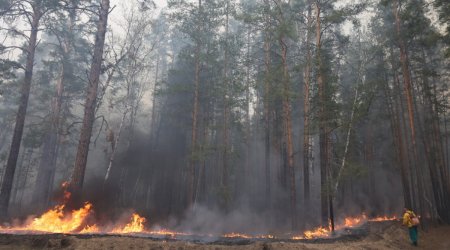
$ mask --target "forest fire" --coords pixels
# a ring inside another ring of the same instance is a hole
[[[345,217],[343,223],[335,226],[335,230],[338,231],[347,228],[353,228],[358,227],[365,223],[369,221],[379,222],[386,221],[390,221],[397,220],[397,216],[381,216],[373,218],[368,218],[364,213],[359,216],[353,217]],[[312,230],[303,231],[303,235],[291,237],[295,240],[303,239],[326,238],[330,237],[332,232],[330,225],[329,228],[321,227],[316,228]]]
[[[52,208],[45,212],[40,216],[33,218],[18,226],[10,226],[0,227],[0,231],[4,233],[17,233],[21,232],[30,233],[53,233],[76,234],[129,234],[138,233],[147,235],[160,236],[175,238],[178,236],[195,236],[190,233],[177,232],[164,229],[152,230],[146,230],[145,225],[147,219],[136,213],[132,214],[128,222],[114,223],[107,226],[103,226],[93,223],[89,223],[91,216],[94,211],[93,205],[89,202],[85,202],[81,208],[67,211],[66,206],[71,197],[71,193],[68,190],[68,183],[62,183],[63,195],[63,203]],[[369,218],[364,214],[354,217],[346,217],[343,222],[335,227],[336,230],[341,230],[347,228],[357,227],[368,221],[380,221],[395,220],[397,217],[382,216],[373,218]],[[291,237],[292,240],[323,238],[327,238],[331,236],[331,228],[319,227],[315,229],[304,231],[302,235]],[[239,232],[224,233],[221,237],[227,238],[256,239],[275,239],[274,235],[256,235],[246,234]],[[207,237],[215,237],[212,235],[207,235]]]
[[[245,239],[254,238],[250,235],[240,233],[236,233],[232,232],[233,233],[224,234],[223,237],[228,238],[243,238]]]
[[[323,227],[319,227],[317,228],[312,230],[308,230],[304,232],[303,231],[303,236],[295,236],[291,238],[294,240],[306,239],[321,238],[325,238],[330,236],[330,230]]]
[[[95,224],[88,224],[88,218],[93,212],[93,205],[89,202],[84,203],[83,207],[67,212],[65,209],[72,195],[68,190],[69,186],[69,182],[63,182],[61,186],[63,193],[62,198],[63,202],[45,212],[40,216],[32,219],[20,226],[4,227],[0,227],[0,231],[7,232],[16,232],[20,231],[31,232],[56,233],[78,233],[82,234],[97,233],[107,233],[122,234],[143,232],[146,219],[133,212],[130,222],[124,225],[118,224],[111,231],[106,228],[102,228]]]
[[[44,214],[37,218],[34,218],[29,224],[22,226],[18,227],[6,228],[0,228],[3,230],[26,231],[52,232],[55,233],[68,233],[73,232],[79,230],[82,226],[86,218],[90,213],[93,205],[87,202],[83,207],[77,210],[74,210],[68,214],[64,212],[65,205],[58,205],[44,213]]]
[[[143,232],[146,219],[135,213],[133,214],[130,222],[125,225],[118,225],[112,230],[104,229],[95,224],[91,225],[86,224],[89,216],[92,212],[93,205],[87,201],[82,208],[67,212],[64,211],[65,205],[58,205],[44,213],[40,216],[31,220],[32,221],[21,226],[5,227],[0,227],[0,231],[7,233],[10,232],[17,232],[21,231],[30,232],[57,233],[78,233],[82,234],[95,233],[112,233],[125,234],[130,233]]]
[[[367,220],[367,216],[364,214],[360,215],[362,216],[354,217],[348,217],[344,219],[344,227],[351,227],[359,225],[365,221]]]
[[[21,226],[9,227],[0,227],[0,231],[4,233],[18,233],[23,232],[30,233],[54,233],[77,234],[125,234],[138,233],[147,235],[160,236],[175,238],[178,236],[193,236],[193,234],[172,231],[164,229],[152,230],[147,230],[144,225],[147,219],[134,212],[127,224],[118,224],[111,228],[106,227],[102,227],[96,224],[87,225],[87,220],[89,216],[93,211],[92,203],[86,202],[82,208],[74,210],[70,212],[64,212],[65,205],[57,205],[40,216],[35,218]],[[336,226],[336,230],[341,230],[345,228],[350,228],[357,227],[368,221],[386,221],[395,220],[396,216],[382,216],[369,219],[364,213],[360,216],[354,217],[348,217],[344,219],[343,223]],[[298,236],[291,237],[292,240],[304,240],[320,238],[327,238],[332,235],[331,228],[319,227],[312,230],[307,230]],[[229,238],[254,239],[277,239],[272,235],[253,235],[233,232],[224,234],[220,237]]]
[[[135,213],[132,216],[131,222],[122,227],[115,228],[112,232],[115,233],[130,233],[143,232],[144,230],[144,224],[146,220],[145,218]]]
[[[398,220],[398,217],[394,216],[379,216],[381,217],[377,217],[369,219],[369,221],[387,221]]]
[[[147,219],[134,212],[127,224],[119,223],[112,227],[103,227],[96,224],[87,224],[88,218],[93,212],[93,205],[87,201],[81,208],[67,212],[64,209],[66,204],[58,205],[21,226],[5,227],[0,227],[0,231],[4,233],[17,233],[21,232],[32,233],[53,233],[76,234],[123,234],[142,233],[140,234],[163,236],[173,238],[180,236],[193,236],[193,234],[173,231],[164,229],[154,230],[146,230],[145,225]],[[375,222],[396,220],[396,216],[383,216],[372,218],[368,218],[364,213],[360,216],[354,217],[348,217],[343,220],[343,223],[336,226],[336,230],[341,230],[345,228],[351,228],[360,226],[368,221],[377,221]],[[291,237],[292,240],[296,240],[322,238],[329,238],[332,234],[330,228],[320,227],[315,229],[303,231],[302,235]],[[276,237],[272,235],[255,235],[234,232],[225,234],[220,237],[229,238],[254,239],[275,239]],[[70,198],[70,193],[66,192],[64,196]]]

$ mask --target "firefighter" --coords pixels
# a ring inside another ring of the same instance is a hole
[[[416,246],[418,245],[418,226],[419,222],[418,218],[412,210],[405,208],[404,207],[403,221],[403,225],[407,226],[409,231],[409,236],[413,245]]]

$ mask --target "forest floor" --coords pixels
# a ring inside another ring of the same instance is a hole
[[[419,229],[419,246],[415,247],[410,244],[406,228],[402,227],[399,222],[379,223],[381,222],[371,222],[366,227],[366,232],[362,235],[358,235],[338,237],[334,239],[321,239],[296,241],[286,240],[241,240],[219,241],[207,243],[172,240],[153,239],[142,237],[105,235],[66,235],[60,234],[34,235],[30,234],[26,235],[22,235],[0,234],[0,250],[12,249],[16,250],[41,249],[100,250],[122,250],[137,250],[141,249],[152,250],[194,250],[198,249],[207,250],[234,250],[238,249],[253,250],[273,250],[284,249],[288,250],[313,249],[434,249],[450,249],[450,226],[443,226],[431,227],[425,230]]]

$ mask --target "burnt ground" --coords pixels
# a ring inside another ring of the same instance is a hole
[[[410,246],[406,228],[400,226],[400,222],[370,222],[359,228],[345,231],[342,235],[332,238],[294,241],[290,240],[279,240],[240,239],[236,238],[232,239],[209,239],[193,238],[180,240],[168,239],[161,239],[139,236],[97,235],[80,235],[46,234],[39,235],[27,234],[18,235],[0,234],[0,250],[12,249],[16,250],[41,249],[96,250],[111,250],[115,249],[136,250],[142,249],[151,250],[192,250],[196,249],[209,250],[233,250],[237,249],[254,250],[269,250],[284,249],[289,250],[312,249],[433,249],[450,249],[450,226],[437,226],[419,230],[419,247]]]

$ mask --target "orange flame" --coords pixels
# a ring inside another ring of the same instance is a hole
[[[152,235],[156,235],[172,237],[172,238],[179,235],[184,235],[184,236],[188,235],[192,235],[191,234],[179,232],[177,232],[165,229],[160,229],[158,230],[154,230],[146,232],[147,233]]]
[[[92,225],[88,225],[81,230],[80,233],[83,234],[99,233],[100,231],[100,230],[96,224]]]
[[[367,221],[367,216],[364,214],[360,215],[362,216],[354,217],[346,217],[344,220],[344,227],[352,227],[361,225],[363,222]],[[343,226],[338,226],[339,228]]]
[[[86,220],[92,211],[92,204],[86,201],[85,206],[77,210],[74,210],[69,213],[65,213],[64,210],[65,205],[58,205],[36,218],[35,218],[29,223],[23,226],[13,227],[0,227],[0,230],[4,232],[29,231],[33,231],[53,233],[79,233],[83,234],[104,232],[102,233],[130,233],[145,232],[144,225],[146,219],[135,213],[133,214],[130,222],[123,226],[116,226],[116,228],[112,230],[105,230],[97,225],[96,224],[86,225]],[[178,233],[168,231],[161,231],[157,232],[150,232],[166,235],[174,235]]]
[[[87,225],[87,219],[92,211],[92,203],[86,202],[82,208],[67,213],[64,211],[65,205],[71,198],[71,193],[68,191],[70,183],[65,182],[61,185],[64,193],[63,200],[63,204],[56,206],[23,226],[15,227],[4,227],[0,226],[0,230],[4,232],[13,231],[34,231],[54,233],[97,233],[101,232],[106,233],[117,233],[121,234],[132,233],[143,233],[157,235],[163,235],[173,237],[180,235],[191,235],[187,233],[177,232],[164,229],[160,229],[151,231],[146,231],[144,225],[147,219],[136,213],[132,214],[131,220],[128,224],[115,226],[112,230],[108,229],[102,228],[95,224]],[[388,221],[398,219],[394,216],[382,216],[369,219],[364,213],[360,216],[354,217],[348,217],[344,219],[343,223],[337,225],[334,229],[338,230],[347,227],[353,227],[358,226],[367,221]],[[309,239],[321,237],[330,237],[331,228],[319,227],[313,230],[307,230],[300,236],[291,237],[293,239]],[[262,239],[267,238],[276,238],[272,235],[251,235],[232,232],[233,233],[224,234],[223,237],[230,238],[258,238]]]
[[[223,237],[228,238],[243,238],[247,239],[252,238],[252,236],[244,234],[232,232],[233,233],[224,234]]]
[[[229,238],[237,238],[252,239],[250,238],[259,239],[273,239],[276,237],[274,236],[269,234],[265,235],[259,234],[261,235],[252,235],[240,233],[232,232],[230,233],[229,233],[222,235],[222,237]]]
[[[343,223],[335,226],[335,230],[339,230],[343,228],[346,228],[359,226],[368,221],[388,221],[397,220],[397,216],[381,216],[373,218],[369,218],[363,213],[362,215],[354,217],[347,217],[345,218]],[[297,240],[302,239],[325,238],[330,236],[331,229],[328,229],[324,227],[319,227],[317,228],[312,230],[308,230],[304,232],[303,231],[303,235],[297,236],[292,237],[292,239]]]
[[[24,226],[4,228],[0,226],[0,231],[34,231],[54,233],[79,233],[83,234],[100,232],[107,233],[125,234],[132,233],[143,233],[157,235],[162,235],[172,237],[180,235],[189,235],[191,234],[162,229],[150,231],[146,231],[144,225],[147,219],[134,212],[128,224],[116,226],[111,230],[102,228],[95,224],[87,225],[86,221],[92,211],[92,203],[86,202],[82,208],[66,213],[64,212],[65,205],[71,197],[71,193],[66,190],[70,187],[68,182],[65,182],[61,185],[64,192],[64,203],[54,207]],[[346,217],[343,222],[335,227],[336,231],[345,227],[353,227],[358,226],[367,221],[388,221],[398,219],[394,216],[382,216],[368,219],[364,212],[361,216],[351,217]],[[331,225],[330,228],[321,227],[311,230],[304,231],[302,235],[291,237],[295,240],[302,239],[325,238],[330,236],[331,232]],[[276,238],[272,235],[251,235],[232,232],[233,233],[224,234],[223,237],[230,238],[243,238],[247,239],[251,238],[268,239]]]
[[[41,231],[42,232],[65,233],[76,232],[83,224],[85,220],[90,213],[93,205],[87,202],[83,207],[77,210],[73,210],[68,215],[63,212],[65,205],[58,205],[46,212],[38,218],[33,219],[33,221],[27,225],[20,227],[9,228],[9,230]]]
[[[104,230],[100,228],[95,224],[90,225],[86,225],[86,220],[92,211],[92,204],[88,202],[85,203],[83,207],[77,210],[74,210],[69,213],[64,212],[65,204],[71,199],[71,194],[68,190],[70,183],[68,182],[62,182],[61,187],[64,193],[63,198],[63,203],[54,207],[25,225],[16,227],[4,227],[0,226],[0,231],[34,231],[54,233],[83,233],[81,234],[102,232],[107,233],[123,233],[144,232],[144,224],[146,219],[135,213],[133,214],[130,222],[124,226],[116,226],[116,228],[112,230]]]
[[[399,219],[395,216],[380,216],[378,217],[377,217],[369,219],[369,221],[391,221]]]
[[[330,233],[329,229],[327,229],[323,227],[319,227],[313,230],[308,230],[304,232],[302,236],[296,236],[292,237],[292,239],[297,240],[301,239],[305,239],[322,238],[329,237]]]
[[[133,213],[132,215],[131,222],[127,224],[122,228],[121,227],[117,228],[112,231],[114,233],[129,233],[144,232],[144,224],[146,220],[144,217],[142,217],[136,213]]]

